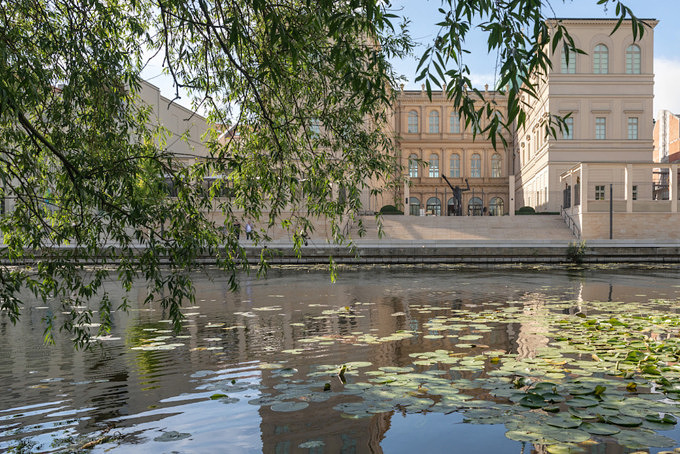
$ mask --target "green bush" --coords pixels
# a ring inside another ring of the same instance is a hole
[[[534,208],[529,206],[524,206],[520,208],[516,211],[517,216],[518,215],[521,215],[536,214],[536,212]]]
[[[384,205],[380,210],[380,214],[391,215],[404,215],[403,211],[399,210],[395,206],[391,205]]]
[[[580,264],[582,263],[587,250],[586,240],[583,240],[579,242],[570,242],[566,252],[567,260],[576,264]]]

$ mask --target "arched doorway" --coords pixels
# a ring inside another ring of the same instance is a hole
[[[438,216],[442,215],[441,214],[441,202],[439,198],[435,197],[432,197],[428,199],[426,206],[426,212],[433,215]]]
[[[474,197],[472,198],[471,198],[468,204],[468,216],[480,216],[482,215],[483,207],[483,203],[480,197]]]
[[[420,214],[420,201],[418,198],[414,197],[410,197],[409,200],[409,214],[415,216],[419,216]]]
[[[448,199],[447,204],[447,215],[450,216],[455,216],[457,212],[457,200],[453,197],[452,197]]]
[[[499,197],[495,197],[491,199],[489,207],[490,215],[495,216],[502,216],[504,213],[504,202],[502,198]]]

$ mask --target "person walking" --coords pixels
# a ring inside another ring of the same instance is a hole
[[[232,227],[235,233],[236,239],[239,240],[240,238],[241,224],[237,221],[239,220],[235,220],[233,223]]]
[[[246,239],[249,240],[251,239],[252,235],[252,230],[253,228],[251,223],[249,222],[251,221],[247,221],[245,228],[246,235]]]

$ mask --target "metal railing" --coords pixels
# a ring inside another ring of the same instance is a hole
[[[576,238],[580,240],[581,238],[581,233],[579,225],[575,222],[573,218],[567,213],[564,207],[560,207],[560,211],[563,218],[568,227]]]

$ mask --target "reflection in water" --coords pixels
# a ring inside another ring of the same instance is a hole
[[[20,447],[27,452],[70,450],[103,436],[111,437],[93,448],[102,452],[115,447],[125,452],[189,451],[196,452],[337,453],[406,452],[405,446],[427,446],[429,452],[445,452],[456,442],[467,452],[521,452],[522,444],[505,438],[503,425],[473,426],[463,423],[460,414],[410,414],[397,407],[354,419],[334,409],[338,404],[356,402],[358,397],[341,393],[345,386],[335,374],[318,374],[317,394],[297,399],[309,406],[299,411],[281,411],[266,402],[320,371],[328,371],[350,362],[365,362],[371,365],[348,372],[347,383],[367,382],[378,368],[412,366],[417,353],[445,350],[473,356],[489,350],[516,353],[518,358],[533,358],[549,341],[553,327],[545,326],[542,315],[550,311],[550,300],[573,300],[573,312],[582,312],[587,301],[640,301],[678,297],[677,272],[662,269],[630,272],[542,270],[538,273],[512,270],[383,269],[372,268],[358,272],[344,271],[336,284],[330,284],[326,273],[274,271],[266,281],[244,279],[240,292],[229,293],[228,284],[216,274],[211,281],[197,276],[196,306],[185,308],[186,322],[180,334],[172,333],[167,317],[160,308],[142,306],[145,288],[135,288],[137,305],[128,313],[114,312],[114,331],[102,348],[87,352],[74,352],[68,338],[59,339],[55,347],[42,346],[42,319],[59,305],[36,303],[25,308],[21,323],[13,327],[4,315],[0,319],[0,387],[0,450]],[[515,306],[524,322],[497,324],[494,330],[464,318],[463,313]],[[453,377],[475,380],[484,370],[447,370]],[[461,318],[447,329],[456,336],[444,336],[438,326],[443,319],[455,320],[459,313]],[[484,389],[466,390],[475,399],[492,399]],[[379,341],[400,331],[416,333],[400,339]],[[618,447],[611,445],[606,452],[618,452]],[[327,382],[331,391],[322,391]]]

